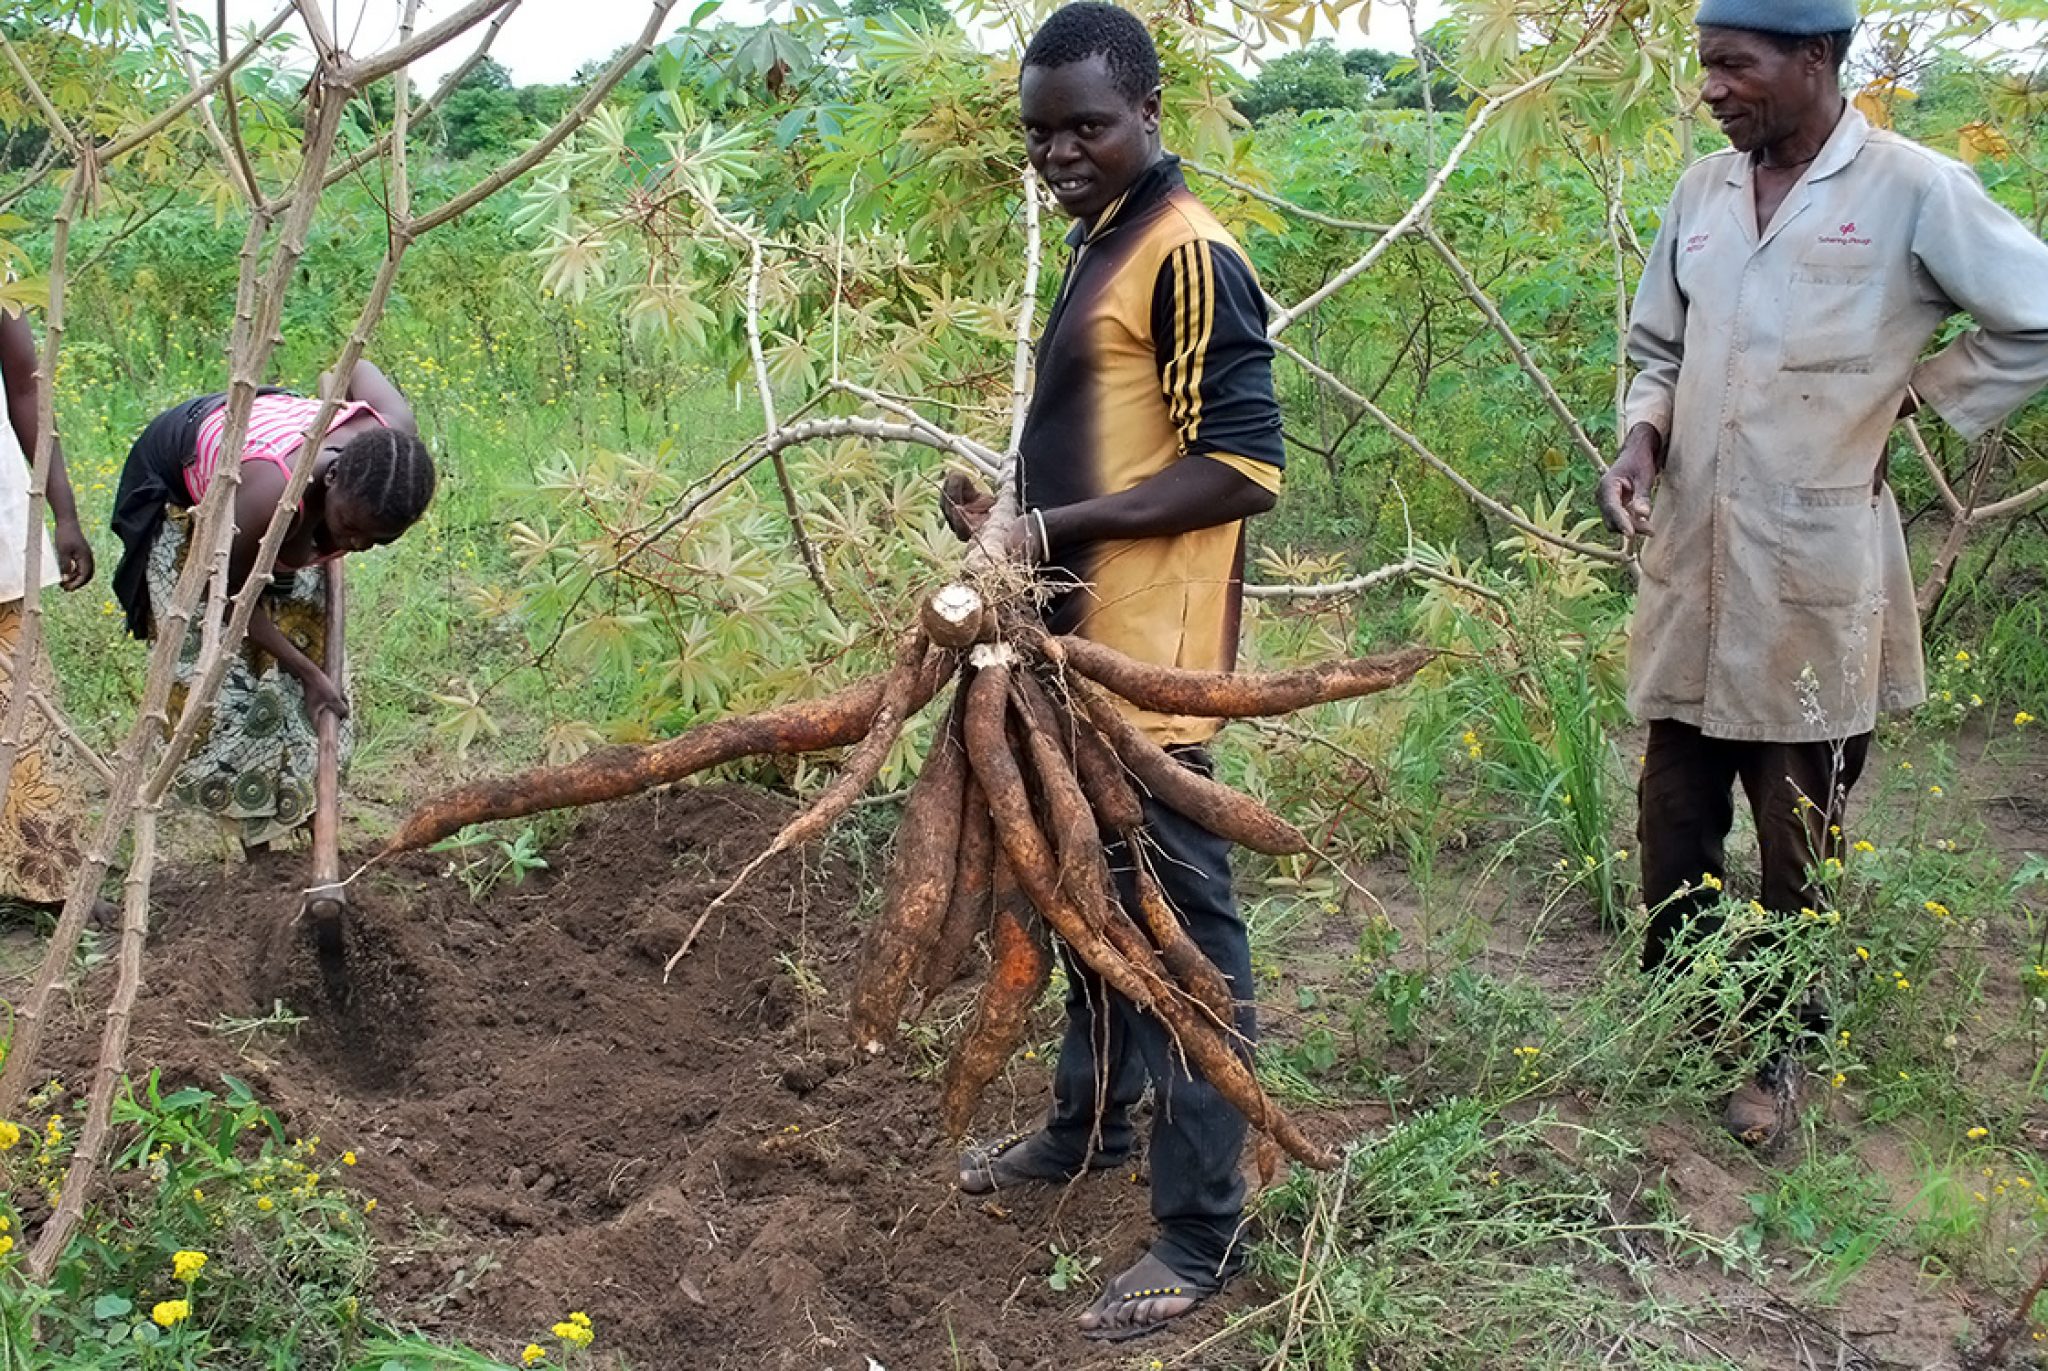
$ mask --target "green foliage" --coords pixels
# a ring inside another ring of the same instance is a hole
[[[473,903],[481,905],[493,890],[509,879],[514,886],[521,885],[530,874],[548,869],[548,862],[540,854],[540,840],[536,828],[530,824],[520,827],[514,836],[495,838],[469,830],[435,845],[431,850],[470,854],[467,859],[451,863],[452,872],[463,884]]]
[[[224,1076],[220,1092],[193,1087],[165,1091],[155,1074],[117,1098],[111,1184],[43,1287],[25,1285],[19,1260],[0,1256],[5,1309],[0,1316],[16,1333],[32,1318],[41,1332],[38,1366],[73,1368],[184,1366],[220,1357],[252,1368],[344,1364],[367,1326],[366,1297],[375,1262],[363,1214],[368,1203],[345,1184],[353,1154],[321,1153],[318,1139],[290,1140],[280,1120],[238,1079]],[[13,1234],[54,1195],[72,1145],[70,1097],[54,1084],[29,1097],[28,1110],[37,1127],[0,1158],[19,1208],[0,1203]]]
[[[1328,40],[1320,40],[1306,47],[1285,53],[1265,64],[1247,87],[1233,98],[1238,112],[1255,123],[1277,113],[1302,113],[1314,110],[1361,110],[1369,107],[1411,109],[1424,108],[1421,74],[1414,60],[1371,48],[1340,51]],[[1464,103],[1457,80],[1445,74],[1440,60],[1433,65],[1430,96],[1439,108],[1456,109]]]
[[[529,127],[529,115],[518,93],[513,89],[509,72],[493,59],[485,58],[458,84],[435,114],[433,132],[442,155],[456,159],[484,153],[498,160],[506,156]]]
[[[1662,1242],[1685,1254],[1719,1252],[1721,1245],[1679,1223],[1616,1221],[1600,1171],[1632,1150],[1620,1137],[1575,1128],[1546,1113],[1524,1122],[1505,1122],[1477,1100],[1452,1099],[1412,1115],[1352,1150],[1332,1176],[1298,1175],[1266,1199],[1266,1214],[1290,1239],[1260,1249],[1262,1271],[1298,1300],[1282,1365],[1305,1367],[1378,1365],[1387,1348],[1429,1348],[1421,1364],[1444,1367],[1577,1364],[1575,1351],[1591,1365],[1635,1316],[1619,1282],[1596,1274],[1626,1270],[1639,1241]],[[1680,1324],[1692,1312],[1681,1307],[1664,1310],[1663,1319]]]

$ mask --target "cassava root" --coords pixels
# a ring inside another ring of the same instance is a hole
[[[1299,1160],[1322,1167],[1334,1160],[1266,1096],[1251,1069],[1249,1044],[1237,1033],[1239,994],[1190,936],[1147,865],[1145,796],[1234,842],[1273,855],[1310,851],[1301,831],[1257,802],[1183,764],[1130,719],[1131,710],[1208,718],[1257,717],[1380,691],[1409,679],[1435,655],[1419,649],[1283,672],[1240,675],[1157,668],[1085,639],[1052,635],[965,584],[944,587],[923,605],[917,626],[900,637],[891,669],[821,698],[705,725],[659,745],[606,749],[563,767],[541,768],[437,796],[408,818],[386,851],[420,847],[473,823],[620,797],[748,756],[850,748],[837,776],[699,918],[696,929],[769,858],[821,837],[877,776],[907,721],[956,681],[947,717],[907,799],[879,913],[865,940],[849,1014],[858,1047],[878,1053],[894,1038],[907,1003],[920,1015],[950,986],[985,936],[989,961],[969,1024],[956,1044],[943,1084],[942,1113],[949,1131],[965,1130],[983,1093],[1024,1038],[1052,968],[1054,939],[1092,976],[1165,1026],[1183,1060],[1262,1133]]]

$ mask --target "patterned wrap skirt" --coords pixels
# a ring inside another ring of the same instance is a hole
[[[31,704],[25,715],[25,731],[0,810],[0,901],[48,905],[63,901],[81,861],[87,811],[81,776],[67,747],[40,709]],[[0,713],[4,713],[14,688],[14,661],[23,623],[21,600],[0,603]],[[40,647],[26,674],[32,689],[54,701],[53,674],[47,654]]]
[[[314,808],[318,741],[301,682],[265,651],[245,640],[231,662],[217,698],[172,786],[176,800],[210,815],[245,845],[268,843],[287,836],[309,820]],[[326,666],[326,569],[311,567],[275,575],[262,603],[281,633],[318,665]],[[172,508],[152,544],[147,569],[148,592],[154,605],[168,605],[186,560],[193,523],[190,511]],[[170,718],[179,718],[197,672],[202,622],[197,616],[186,632],[169,701]],[[340,754],[344,765],[352,748],[353,728],[343,721]],[[206,601],[199,614],[224,612]]]

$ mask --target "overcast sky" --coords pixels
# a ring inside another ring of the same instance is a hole
[[[583,62],[604,56],[637,35],[651,9],[647,0],[524,0],[492,48],[520,84],[565,82]],[[402,0],[323,0],[346,47],[360,55],[394,42]],[[1370,4],[1370,28],[1361,31],[1356,14],[1346,17],[1344,30],[1336,36],[1339,47],[1372,46],[1405,52],[1409,49],[1406,9],[1391,0]],[[228,0],[231,29],[262,22],[277,10],[277,0]],[[451,45],[419,65],[416,75],[430,82],[460,61],[475,44],[474,38]],[[736,22],[754,22],[767,12],[789,12],[789,3],[765,3],[761,0],[727,0],[720,15]],[[420,27],[459,9],[462,0],[422,0]],[[663,36],[685,21],[698,0],[679,0]],[[1446,9],[1443,0],[1418,0],[1425,26]]]

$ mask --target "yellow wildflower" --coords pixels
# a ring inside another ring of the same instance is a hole
[[[1868,949],[1861,945],[1855,947],[1855,953],[1859,959],[1865,962],[1869,962],[1871,954]],[[1846,1040],[1846,1034],[1844,1034],[1844,1040]]]
[[[1941,902],[1930,900],[1923,903],[1923,909],[1938,919],[1950,918],[1951,910]]]
[[[188,1284],[194,1281],[207,1263],[208,1257],[203,1251],[191,1250],[180,1250],[173,1255],[173,1271],[175,1279]]]
[[[580,1348],[589,1346],[594,1337],[593,1331],[581,1325],[565,1321],[554,1324],[551,1330],[554,1335],[566,1345]]]
[[[1723,881],[1711,872],[1702,873],[1701,885],[1708,889],[1719,891],[1723,889]]]
[[[185,1321],[190,1315],[191,1310],[189,1302],[183,1299],[174,1299],[159,1302],[153,1306],[151,1316],[154,1322],[167,1329]]]
[[[0,1120],[0,1151],[9,1150],[19,1142],[21,1134],[19,1127],[11,1122]]]
[[[1964,650],[1959,650],[1954,654],[1954,659],[1957,663],[1966,664],[1970,662],[1971,658],[1970,654]]]
[[[191,1196],[194,1203],[203,1203],[205,1197],[202,1189],[196,1187],[191,1190]]]
[[[521,1365],[530,1367],[544,1360],[547,1354],[538,1344],[529,1343],[521,1353]]]
[[[2035,721],[2035,717],[2023,710],[2015,714],[2013,722],[2015,727],[2024,727]]]
[[[371,1198],[364,1203],[363,1211],[366,1215],[374,1212],[377,1208],[378,1202],[375,1198]]]
[[[354,1166],[358,1163],[356,1155],[352,1150],[344,1152],[341,1159],[342,1163],[347,1166]]]
[[[572,1311],[568,1316],[568,1321],[587,1330],[591,1328],[592,1324],[588,1315],[580,1311]]]
[[[1930,795],[1938,798],[1946,794],[1940,785],[1935,785],[1930,785],[1928,789]]]
[[[1845,1085],[1847,1079],[1845,1074],[1838,1072],[1832,1077],[1832,1084],[1834,1088],[1839,1089]]]
[[[268,1196],[262,1196],[258,1198],[256,1207],[262,1212],[271,1212],[274,1208],[274,1201]]]
[[[1989,1136],[1989,1129],[1980,1125],[1969,1129],[1966,1135],[1970,1140],[1979,1140]]]
[[[1873,854],[1876,850],[1875,846],[1866,840],[1857,840],[1852,847],[1852,851],[1861,854]]]

